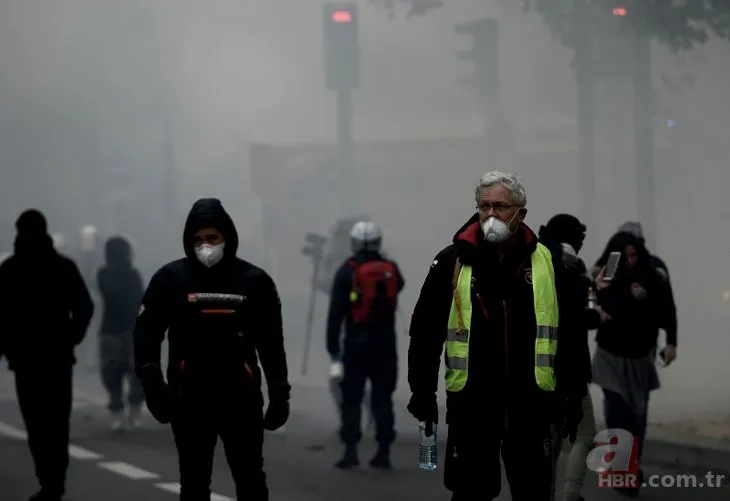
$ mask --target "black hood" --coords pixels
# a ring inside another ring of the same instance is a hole
[[[554,216],[548,221],[546,225],[540,227],[538,235],[541,242],[549,247],[565,243],[569,244],[576,252],[580,251],[585,240],[586,226],[579,220],[575,216],[567,214],[559,214]]]
[[[186,256],[192,260],[198,262],[193,249],[193,237],[195,233],[201,229],[213,227],[222,233],[225,239],[225,255],[224,260],[235,258],[239,243],[238,233],[230,216],[225,210],[220,200],[213,198],[204,198],[199,200],[194,203],[188,215],[185,225],[183,237],[183,244]]]
[[[105,245],[105,254],[106,264],[111,267],[130,267],[132,263],[132,246],[128,239],[122,236],[113,236],[108,239]]]
[[[47,224],[45,216],[39,211],[35,209],[30,209],[25,211],[21,214],[16,222],[17,235],[14,244],[14,250],[15,256],[22,259],[43,257],[55,254],[55,250],[53,244],[53,240],[47,232]]]

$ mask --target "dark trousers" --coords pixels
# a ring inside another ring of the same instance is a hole
[[[72,402],[73,370],[71,365],[56,367],[24,367],[15,369],[15,382],[18,401],[27,433],[29,448],[34,462],[36,475],[43,491],[60,496],[65,492],[65,483],[69,460],[68,450],[69,442],[69,424]]]
[[[113,335],[103,334],[100,338],[100,352],[102,365],[101,375],[103,384],[109,395],[108,409],[112,412],[118,412],[123,410],[125,406],[123,391],[123,385],[125,378],[128,383],[127,403],[133,407],[140,406],[144,401],[144,395],[143,390],[134,371],[132,333],[127,333],[120,335]]]
[[[452,501],[489,501],[498,497],[501,490],[501,476],[500,454],[503,461],[512,501],[551,501],[552,496],[554,456],[549,425],[533,424],[508,429],[503,439],[499,437],[502,424],[489,425],[487,420],[478,421],[467,418],[450,416],[444,471],[444,484],[452,493]]]
[[[636,413],[630,405],[623,399],[619,393],[604,389],[604,418],[607,429],[623,429],[632,433],[637,439],[638,443],[638,458],[641,459],[647,427],[648,411],[641,414]],[[647,392],[645,403],[645,408],[648,409],[648,404],[649,396]]]
[[[183,401],[178,409],[172,422],[172,428],[179,457],[179,471],[181,488],[180,501],[209,501],[214,454],[218,438],[222,441],[226,458],[236,487],[236,493],[238,501],[268,501],[269,495],[265,474],[263,470],[263,410],[261,402],[254,403],[235,401],[223,407],[200,402]]]
[[[365,345],[346,349],[343,361],[344,367],[344,375],[341,383],[342,395],[341,422],[340,438],[345,445],[353,445],[358,444],[362,437],[361,423],[362,417],[362,404],[367,380],[370,379],[370,408],[375,421],[376,431],[376,440],[381,447],[388,447],[396,438],[392,396],[397,385],[397,357],[395,351],[381,351]]]

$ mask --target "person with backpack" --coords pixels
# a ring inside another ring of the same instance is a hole
[[[403,290],[405,283],[396,263],[385,258],[380,252],[382,237],[379,227],[371,221],[360,221],[353,226],[350,236],[353,255],[340,266],[335,275],[330,300],[327,330],[327,349],[333,364],[343,363],[344,372],[341,384],[342,393],[340,438],[345,446],[344,456],[335,464],[336,468],[347,469],[359,465],[357,446],[362,437],[361,424],[362,403],[366,381],[371,380],[371,408],[376,424],[377,452],[370,462],[372,468],[390,469],[390,447],[396,438],[392,398],[397,382],[396,315],[398,294]],[[345,325],[344,344],[340,341],[343,321]]]

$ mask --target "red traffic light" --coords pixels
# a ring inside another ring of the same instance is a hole
[[[337,10],[332,13],[331,18],[334,23],[349,23],[353,21],[353,16],[351,12],[347,10]]]
[[[615,7],[617,8],[613,8],[612,12],[614,16],[618,16],[623,17],[627,15],[627,9],[623,7]]]

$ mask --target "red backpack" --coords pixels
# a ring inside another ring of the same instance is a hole
[[[393,263],[383,260],[376,260],[358,264],[352,259],[349,264],[354,268],[350,297],[352,318],[355,325],[366,325],[376,327],[385,327],[394,323],[395,313],[397,306],[398,282],[398,270]]]

